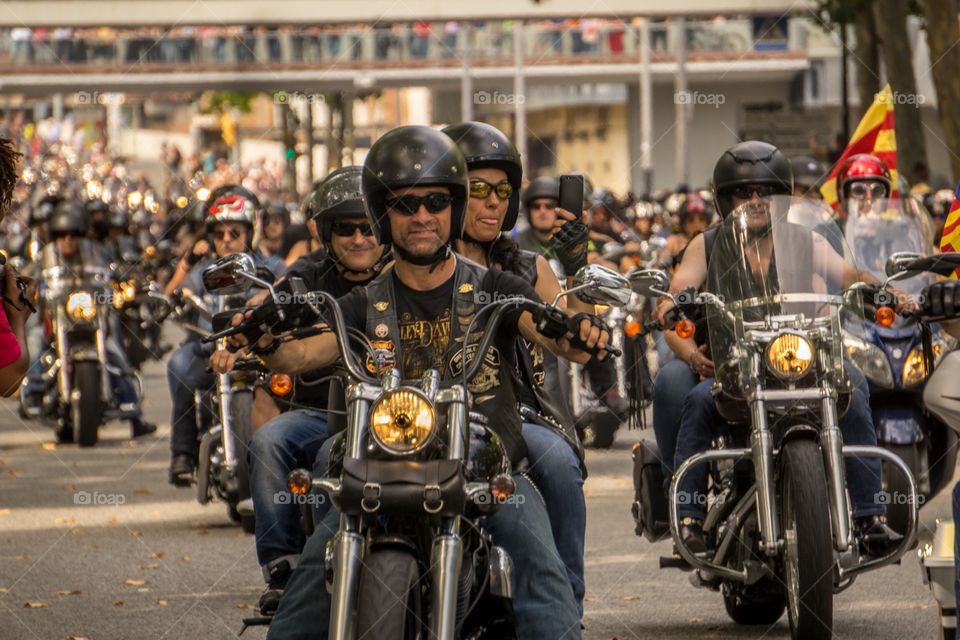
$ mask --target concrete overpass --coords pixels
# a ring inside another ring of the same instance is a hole
[[[22,0],[0,2],[0,27],[114,26],[131,25],[275,25],[349,23],[379,23],[454,20],[567,18],[588,16],[602,18],[645,16],[692,16],[786,14],[803,15],[815,10],[816,3],[811,0],[676,0],[502,0],[408,0],[404,2],[392,0],[179,0]]]

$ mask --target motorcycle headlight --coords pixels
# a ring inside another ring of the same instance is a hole
[[[396,454],[409,454],[422,449],[431,439],[436,427],[436,416],[432,405],[423,394],[412,388],[400,388],[386,393],[377,400],[371,411],[371,433],[377,444],[387,451]]]
[[[882,388],[890,388],[894,387],[893,373],[886,354],[878,347],[849,333],[845,333],[843,339],[844,350],[846,357],[856,365],[870,382]]]
[[[121,290],[123,298],[126,302],[131,302],[135,300],[137,292],[136,286],[133,280],[126,282],[121,286]]]
[[[902,384],[904,388],[912,387],[922,383],[926,380],[930,372],[926,368],[922,347],[915,347],[909,353],[903,365],[902,372]],[[944,344],[936,340],[932,345],[934,365],[938,364],[940,360],[945,353]]]
[[[92,295],[88,292],[80,291],[71,293],[67,298],[66,305],[66,312],[75,320],[89,320],[95,317],[96,313],[96,307]]]
[[[813,361],[813,348],[809,340],[799,334],[791,333],[782,333],[769,343],[766,350],[766,358],[768,367],[775,375],[784,380],[796,380],[802,377],[808,372]]]

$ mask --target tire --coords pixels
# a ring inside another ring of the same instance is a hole
[[[140,370],[144,362],[150,357],[150,353],[145,343],[146,337],[144,330],[140,328],[137,318],[129,318],[125,315],[122,320],[121,325],[124,345],[128,361],[131,367]]]
[[[102,413],[101,400],[99,396],[100,388],[100,376],[99,363],[86,361],[73,363],[73,378],[72,393],[79,393],[79,400],[75,414],[71,416],[75,440],[80,447],[88,447],[96,445],[98,437],[98,430],[101,423]],[[72,400],[70,406],[70,411],[74,413]]]
[[[884,465],[883,479],[887,495],[897,498],[886,501],[886,514],[888,525],[898,533],[905,536],[909,521],[910,505],[906,499],[909,494],[909,482],[899,469],[889,464]],[[899,445],[885,444],[883,448],[900,457],[916,477],[921,467],[920,450],[921,443],[906,445]],[[918,506],[924,503],[918,502]]]
[[[359,582],[357,605],[357,638],[381,638],[385,640],[412,640],[424,636],[421,622],[427,619],[422,604],[419,583],[419,569],[415,558],[409,552],[392,549],[380,549],[372,552],[365,558]]]
[[[780,456],[780,511],[782,532],[787,542],[783,558],[783,582],[786,586],[786,599],[792,639],[828,639],[832,637],[833,591],[833,545],[828,509],[829,501],[821,451],[817,442],[807,439],[797,439],[784,443]]]
[[[749,587],[740,587],[736,591],[732,590],[723,594],[724,602],[727,613],[734,622],[741,625],[771,625],[777,622],[782,616],[786,608],[786,601],[782,587],[768,579],[764,579]]]

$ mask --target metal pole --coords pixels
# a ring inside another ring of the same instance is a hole
[[[841,129],[844,141],[849,141],[850,137],[849,124],[849,116],[848,65],[848,49],[847,26],[846,22],[841,22],[840,27],[841,49],[841,87],[842,91],[841,102]]]
[[[514,24],[514,60],[515,64],[514,77],[514,91],[515,121],[514,133],[515,143],[523,164],[527,164],[527,134],[525,100],[525,78],[523,73],[524,57],[524,47],[523,20],[517,20]]]
[[[676,57],[677,61],[677,71],[675,77],[675,92],[674,96],[676,125],[675,173],[676,185],[687,183],[687,134],[688,94],[685,61],[686,63],[686,25],[685,18],[679,17],[675,21],[678,32]]]
[[[641,143],[641,166],[644,176],[643,193],[646,198],[652,193],[653,172],[652,158],[653,114],[652,106],[653,94],[652,75],[650,65],[651,36],[650,31],[650,18],[645,17],[641,19],[640,32],[640,109]]]
[[[465,122],[473,120],[473,80],[470,69],[470,58],[472,31],[472,26],[468,24],[465,27],[463,33],[463,45],[461,55],[463,67],[463,74],[461,80],[461,120]]]

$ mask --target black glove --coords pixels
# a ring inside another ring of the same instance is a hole
[[[586,225],[580,220],[572,220],[565,223],[552,238],[553,251],[563,267],[565,274],[572,276],[579,269],[587,264],[587,259],[589,231]]]
[[[929,285],[924,293],[923,314],[934,318],[948,320],[956,318],[960,313],[960,281],[954,280],[948,280]]]
[[[610,328],[602,319],[595,315],[584,312],[580,312],[571,317],[567,317],[567,333],[571,347],[596,355],[597,350],[596,346],[589,348],[580,337],[580,325],[583,320],[588,320],[594,326],[610,334]],[[603,359],[607,359],[610,355],[609,350]]]
[[[193,267],[202,260],[204,256],[196,253],[191,249],[188,253],[186,258],[186,262],[189,267]]]

